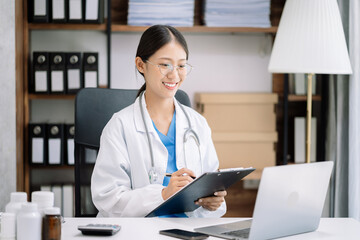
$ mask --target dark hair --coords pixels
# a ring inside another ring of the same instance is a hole
[[[149,59],[152,55],[162,47],[167,44],[174,40],[180,44],[183,48],[186,53],[186,59],[188,59],[189,54],[187,44],[185,39],[181,33],[178,30],[171,26],[165,25],[153,25],[146,30],[142,35],[137,49],[136,57],[140,57],[144,62]],[[139,89],[137,96],[139,96],[141,92],[146,89],[146,83]],[[144,76],[142,72],[138,72],[143,76]]]

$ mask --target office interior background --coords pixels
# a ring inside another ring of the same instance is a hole
[[[345,217],[349,216],[360,220],[360,147],[360,70],[360,20],[360,3],[356,0],[338,0],[339,6],[342,16],[343,24],[353,70],[353,76],[328,76],[327,87],[321,96],[326,97],[327,104],[326,115],[322,119],[321,124],[325,125],[324,154],[322,160],[335,161],[335,169],[330,188],[325,216]],[[189,95],[194,109],[196,106],[195,93],[204,92],[239,93],[274,93],[274,75],[267,70],[271,53],[274,33],[228,32],[183,32],[190,50],[189,61],[195,68],[181,88]],[[19,82],[24,78],[18,75],[18,64],[22,62],[22,56],[16,56],[16,49],[25,40],[16,36],[16,22],[23,20],[16,7],[21,6],[20,1],[3,1],[0,5],[0,73],[0,134],[0,211],[3,211],[12,191],[19,190],[19,181],[23,181],[23,172],[17,172],[18,161],[24,157],[20,156],[17,141],[25,141],[21,138],[23,129],[17,128],[18,114],[23,112],[16,108],[20,105],[17,101],[23,101],[23,97],[19,97]],[[107,65],[111,64],[111,88],[139,89],[144,80],[135,72],[134,59],[141,32],[112,32],[111,37],[111,63],[106,60],[106,34],[102,31],[84,30],[78,31],[58,29],[54,30],[28,30],[30,51],[99,52],[99,85],[107,85]],[[74,123],[74,99],[38,100],[29,101],[31,109],[29,118],[35,122],[48,122],[61,121],[65,123]],[[299,104],[298,108],[305,108],[305,104]]]

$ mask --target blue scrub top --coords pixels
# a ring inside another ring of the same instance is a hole
[[[176,164],[176,115],[175,110],[173,116],[167,135],[162,134],[156,127],[153,121],[153,125],[161,140],[167,149],[168,153],[168,161],[167,166],[166,173],[172,173],[177,171],[178,170]],[[188,217],[183,213],[179,213],[181,214],[176,214],[160,216],[161,217]],[[165,176],[163,182],[163,186],[168,186],[170,179],[171,178]]]
[[[153,125],[161,140],[167,149],[168,153],[168,161],[167,166],[166,173],[172,173],[178,170],[176,164],[176,149],[175,151],[176,143],[176,119],[175,110],[173,116],[167,135],[162,134],[156,127],[153,121]],[[165,177],[163,182],[163,186],[167,186],[169,184],[170,178],[171,177]]]

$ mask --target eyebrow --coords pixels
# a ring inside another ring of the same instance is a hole
[[[160,57],[159,59],[167,60],[172,61],[173,59],[165,57]],[[186,62],[186,59],[180,59],[177,61],[181,61],[185,60]]]

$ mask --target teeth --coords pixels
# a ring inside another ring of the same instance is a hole
[[[172,84],[166,83],[164,82],[163,84],[169,87],[175,87],[176,85],[176,83]]]

